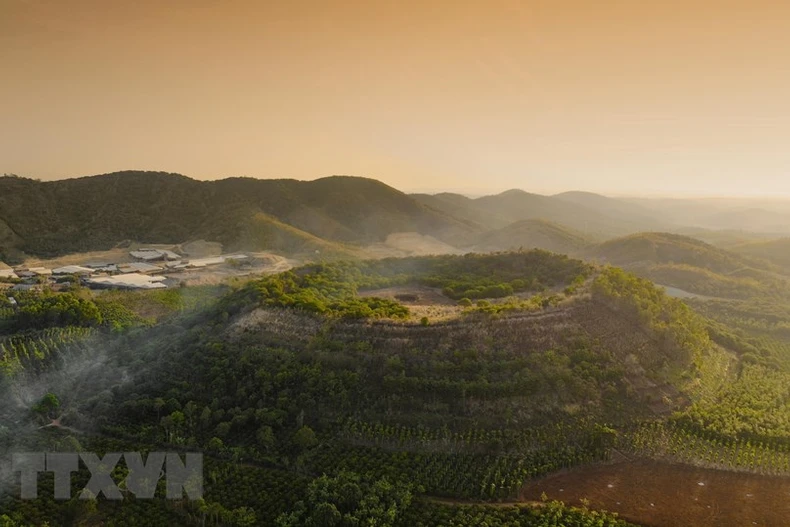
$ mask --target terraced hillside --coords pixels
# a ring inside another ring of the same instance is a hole
[[[518,499],[524,484],[559,470],[613,460],[645,422],[661,422],[691,407],[726,371],[706,366],[726,353],[711,342],[704,320],[645,281],[613,268],[600,268],[543,251],[485,255],[444,256],[314,265],[247,283],[210,304],[200,304],[152,324],[131,323],[116,337],[99,325],[81,351],[60,361],[42,361],[40,374],[31,378],[32,364],[6,374],[5,387],[27,395],[6,409],[4,426],[17,430],[4,438],[6,449],[21,441],[105,449],[158,448],[201,450],[208,456],[205,508],[161,501],[134,511],[154,524],[199,524],[212,509],[232,523],[246,514],[254,525],[300,525],[322,507],[308,488],[358,485],[364,495],[392,485],[393,525],[431,525],[432,518],[474,514],[502,524],[520,517],[524,525],[544,525],[548,514],[577,522],[571,525],[625,525],[610,516],[556,504],[493,508],[484,503]],[[46,500],[2,502],[0,511],[23,521],[89,521],[98,513]],[[455,312],[439,317],[412,313],[413,291],[432,294]],[[123,515],[114,502],[99,502],[98,514]],[[483,505],[471,510],[435,500],[472,500]],[[67,362],[73,375],[43,375]],[[383,289],[393,293],[388,299],[374,295]],[[30,414],[33,403],[48,412]],[[54,416],[56,425],[36,430]]]

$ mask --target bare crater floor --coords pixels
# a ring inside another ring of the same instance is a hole
[[[783,527],[790,525],[790,478],[716,470],[649,460],[635,460],[611,464],[593,465],[550,476],[529,484],[523,489],[521,499],[530,501],[539,500],[544,492],[548,498],[576,505],[586,498],[591,509],[602,509],[619,513],[622,518],[645,526],[660,527],[723,527],[760,526]]]
[[[462,311],[457,302],[442,294],[438,288],[422,286],[396,286],[384,288],[359,291],[359,297],[374,297],[385,298],[396,301],[407,306],[410,311],[412,319],[417,320],[423,317],[427,317],[432,321],[446,320],[457,317]]]

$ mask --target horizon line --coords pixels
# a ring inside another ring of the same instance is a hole
[[[472,199],[487,196],[492,196],[515,190],[549,197],[569,193],[586,193],[616,199],[665,199],[688,200],[753,200],[790,201],[790,194],[753,193],[738,195],[718,193],[680,192],[672,192],[656,190],[638,193],[633,193],[603,190],[591,190],[577,187],[560,190],[535,189],[531,190],[520,187],[485,189],[473,187],[410,187],[402,188],[371,176],[362,176],[350,174],[333,174],[309,178],[283,177],[266,177],[243,175],[234,175],[199,178],[182,173],[163,170],[139,169],[126,169],[87,175],[66,176],[47,179],[5,171],[1,177],[16,177],[46,183],[110,175],[129,172],[157,173],[182,176],[197,182],[223,181],[228,179],[243,178],[262,180],[285,180],[309,182],[334,177],[352,177],[377,181],[406,194],[425,194],[434,195],[444,193],[458,194]]]

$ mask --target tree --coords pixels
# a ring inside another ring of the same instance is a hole
[[[2,515],[1,517],[0,515],[0,527],[17,527],[19,524],[6,515]]]
[[[32,411],[49,419],[55,419],[60,408],[60,402],[56,395],[48,392],[37,404],[33,406]]]
[[[221,452],[224,448],[224,443],[220,438],[216,437],[212,437],[207,444],[207,450],[212,452],[217,453]]]
[[[256,434],[256,438],[259,444],[259,446],[266,450],[270,449],[275,443],[275,438],[273,430],[270,426],[263,425],[259,429]]]
[[[303,451],[318,444],[318,441],[315,432],[309,427],[305,425],[300,428],[293,436],[293,444]]]
[[[335,477],[323,476],[314,480],[308,487],[306,501],[298,503],[293,510],[278,517],[277,522],[278,527],[330,527],[363,526],[392,527],[411,504],[412,496],[410,487],[398,484],[393,484],[384,478],[375,481],[365,480],[355,473],[349,472],[342,472]]]

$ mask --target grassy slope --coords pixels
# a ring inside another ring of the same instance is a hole
[[[538,248],[562,254],[574,255],[590,244],[590,240],[581,233],[552,222],[534,219],[519,221],[502,228],[482,234],[472,249],[478,252],[484,252],[508,250],[514,250],[520,247],[525,249]]]

